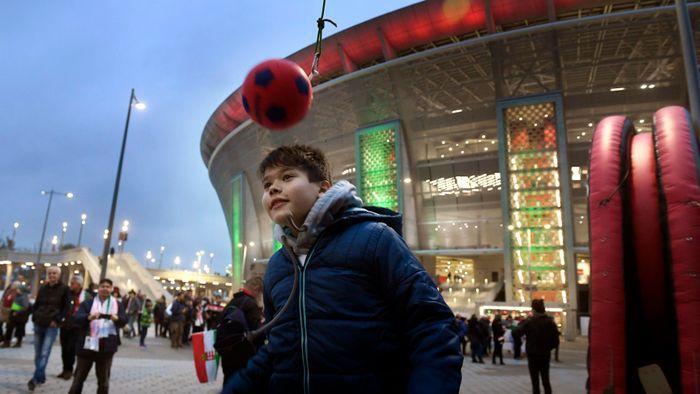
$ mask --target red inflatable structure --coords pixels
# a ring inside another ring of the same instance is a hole
[[[639,378],[640,368],[656,365],[662,373],[662,377],[674,393],[700,393],[700,246],[700,159],[697,141],[687,111],[681,107],[665,107],[655,114],[653,133],[635,134],[630,120],[621,116],[606,117],[597,126],[592,145],[589,181],[590,240],[591,248],[591,318],[589,356],[589,392],[644,393],[645,386]]]
[[[591,160],[589,172],[589,201],[591,268],[591,325],[589,333],[590,353],[590,392],[600,392],[609,387],[626,389],[626,337],[624,324],[620,324],[625,312],[626,303],[624,265],[626,260],[623,235],[624,225],[623,194],[619,191],[628,171],[629,144],[634,131],[631,120],[621,116],[613,116],[604,119],[598,124],[592,141]]]

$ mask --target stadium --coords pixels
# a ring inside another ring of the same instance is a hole
[[[232,87],[233,93],[217,107],[203,130],[200,152],[222,205],[230,233],[234,283],[264,271],[267,259],[280,246],[272,239],[272,225],[261,204],[262,189],[256,174],[257,164],[268,151],[282,144],[303,143],[320,147],[330,159],[334,180],[346,179],[356,185],[365,204],[391,208],[403,214],[405,240],[432,276],[453,311],[466,313],[527,312],[532,298],[544,298],[568,338],[584,327],[578,318],[589,313],[589,235],[587,205],[587,176],[592,134],[599,119],[620,113],[632,118],[636,131],[649,131],[655,110],[668,105],[689,105],[675,6],[665,1],[501,0],[427,0],[356,25],[324,39],[319,74],[314,80],[314,103],[304,120],[289,130],[274,133],[250,121],[243,107],[240,88]],[[309,71],[313,56],[313,45],[287,57]],[[697,2],[689,4],[692,23],[698,22]]]

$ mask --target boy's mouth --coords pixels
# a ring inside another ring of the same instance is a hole
[[[281,207],[282,206],[288,202],[288,200],[280,199],[275,199],[270,202],[269,207],[270,210],[274,210]]]

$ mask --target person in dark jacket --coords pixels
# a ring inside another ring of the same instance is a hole
[[[503,327],[501,315],[496,314],[492,323],[491,328],[493,338],[494,348],[492,358],[492,364],[496,364],[496,358],[499,357],[500,359],[500,365],[505,365],[503,361],[503,356],[502,351],[504,339],[505,331]]]
[[[512,321],[511,329],[511,333],[513,341],[513,355],[515,360],[519,360],[521,358],[522,342],[522,337],[516,334],[519,328],[521,321],[516,319]]]
[[[165,328],[166,330],[165,321],[165,315],[166,301],[164,296],[162,296],[157,300],[153,310],[153,319],[155,326],[155,338],[160,336],[165,337]]]
[[[69,291],[67,286],[60,281],[61,269],[55,266],[51,266],[47,268],[47,283],[40,288],[34,305],[32,322],[34,323],[35,341],[35,370],[33,376],[27,383],[29,391],[33,391],[37,384],[43,384],[46,380],[45,371],[53,344],[59,332],[59,328],[63,323],[69,307]]]
[[[467,332],[468,338],[471,344],[470,348],[471,350],[471,357],[473,363],[484,363],[483,358],[483,342],[484,336],[483,329],[474,313],[467,322]]]
[[[512,335],[519,337],[526,336],[526,350],[531,381],[534,394],[540,394],[539,377],[541,376],[545,394],[551,394],[552,390],[549,378],[549,369],[551,350],[557,347],[559,343],[559,331],[553,319],[545,313],[544,300],[535,298],[532,302],[533,315],[521,322],[517,331]]]
[[[458,337],[460,341],[462,353],[464,355],[466,355],[467,336],[467,331],[466,318],[457,313],[455,319],[455,323],[457,327],[457,331]]]
[[[247,280],[242,291],[235,293],[232,299],[226,306],[222,316],[228,316],[226,312],[233,307],[239,308],[245,318],[246,326],[242,327],[240,323],[233,321],[227,324],[220,324],[217,333],[217,337],[226,335],[225,330],[229,332],[235,331],[239,332],[252,331],[257,329],[261,326],[263,317],[261,308],[258,305],[258,300],[262,299],[263,285],[263,279],[260,277],[254,277]],[[264,336],[260,336],[257,342],[248,347],[231,347],[230,353],[225,350],[219,352],[224,376],[224,385],[235,372],[245,367],[249,359],[264,342]]]
[[[182,348],[182,340],[185,317],[186,307],[184,303],[184,292],[180,292],[173,301],[170,309],[171,313],[169,321],[169,327],[171,343],[171,347],[177,349]]]
[[[69,287],[70,306],[68,309],[65,322],[60,329],[60,335],[61,351],[63,366],[63,372],[57,376],[66,380],[70,380],[72,376],[76,350],[77,340],[79,333],[79,327],[72,323],[72,317],[78,310],[82,302],[93,297],[87,291],[83,290],[82,285],[85,279],[80,275],[75,275],[70,278]]]
[[[109,278],[100,280],[98,288],[98,297],[82,302],[79,309],[72,317],[72,323],[81,329],[77,344],[77,363],[73,380],[68,394],[78,394],[82,392],[83,385],[94,363],[98,384],[97,394],[107,394],[109,390],[109,379],[113,357],[119,347],[118,329],[126,325],[127,319],[123,305],[119,303],[115,297],[111,296],[113,283]]]
[[[488,316],[482,316],[479,320],[480,325],[482,333],[484,333],[484,336],[482,344],[482,356],[485,355],[487,356],[490,355],[491,343],[491,325]]]
[[[283,307],[292,292],[296,265],[298,269],[298,289],[292,297],[292,305],[282,313],[269,331],[268,340],[244,368],[230,378],[224,389],[226,393],[364,393],[457,393],[460,387],[462,362],[453,314],[442,298],[434,283],[401,237],[401,219],[395,212],[381,208],[363,209],[354,186],[343,180],[332,186],[328,164],[322,152],[306,146],[295,145],[277,148],[264,159],[259,168],[264,190],[262,204],[276,225],[274,233],[285,247],[270,257],[264,281],[264,306],[266,321],[270,321]]]

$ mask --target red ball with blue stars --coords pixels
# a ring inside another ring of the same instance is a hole
[[[244,108],[253,121],[266,128],[276,130],[289,128],[302,120],[311,106],[313,95],[311,83],[302,68],[295,63],[285,59],[271,59],[258,64],[249,72],[245,79],[242,90],[242,100]]]

